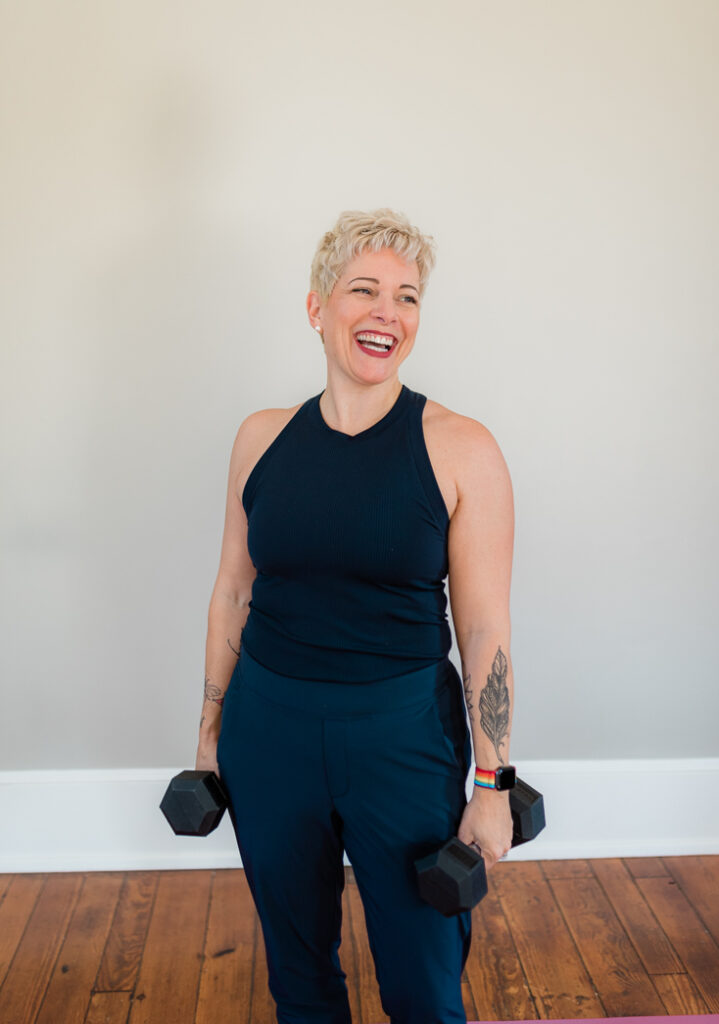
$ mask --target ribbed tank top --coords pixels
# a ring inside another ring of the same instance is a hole
[[[318,406],[323,392],[305,401],[256,462],[243,489],[242,500],[248,522],[248,552],[257,571],[241,644],[255,660],[277,673],[299,678],[364,684],[423,668],[447,657],[451,644],[444,580],[448,572],[447,544],[449,517],[425,445],[421,416],[427,397],[403,385],[396,402],[379,421],[354,436],[329,428]]]

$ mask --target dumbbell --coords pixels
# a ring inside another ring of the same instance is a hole
[[[488,892],[485,863],[480,853],[454,836],[440,848],[415,862],[420,897],[448,917],[473,909]],[[512,848],[532,839],[546,826],[542,795],[518,777],[509,797],[513,828]]]
[[[218,776],[213,771],[187,770],[181,772],[171,780],[159,806],[176,835],[195,836],[206,836],[216,828],[220,821],[228,802],[227,794]]]

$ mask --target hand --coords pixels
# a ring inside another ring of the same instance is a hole
[[[457,834],[458,839],[469,846],[473,845],[480,849],[487,871],[510,850],[513,832],[508,792],[476,788],[475,792],[465,808]]]
[[[207,770],[212,771],[220,778],[219,768],[217,758],[217,740],[201,740],[198,745],[195,766],[195,770]]]

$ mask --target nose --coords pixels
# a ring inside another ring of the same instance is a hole
[[[397,317],[393,306],[391,297],[379,294],[377,297],[372,310],[372,315],[384,324],[395,321]]]

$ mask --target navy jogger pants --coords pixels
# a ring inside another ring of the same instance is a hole
[[[344,849],[352,865],[361,898],[383,1008],[393,1024],[465,1024],[460,980],[471,942],[471,912],[448,918],[419,898],[414,862],[456,834],[466,802],[465,783],[472,755],[459,674],[448,659],[430,667],[365,685],[297,679],[269,671],[242,649],[225,698],[218,749],[219,772],[230,796],[230,814],[247,878],[262,927],[269,973],[269,989],[277,1004],[278,1024],[352,1024],[346,985],[339,959]]]

